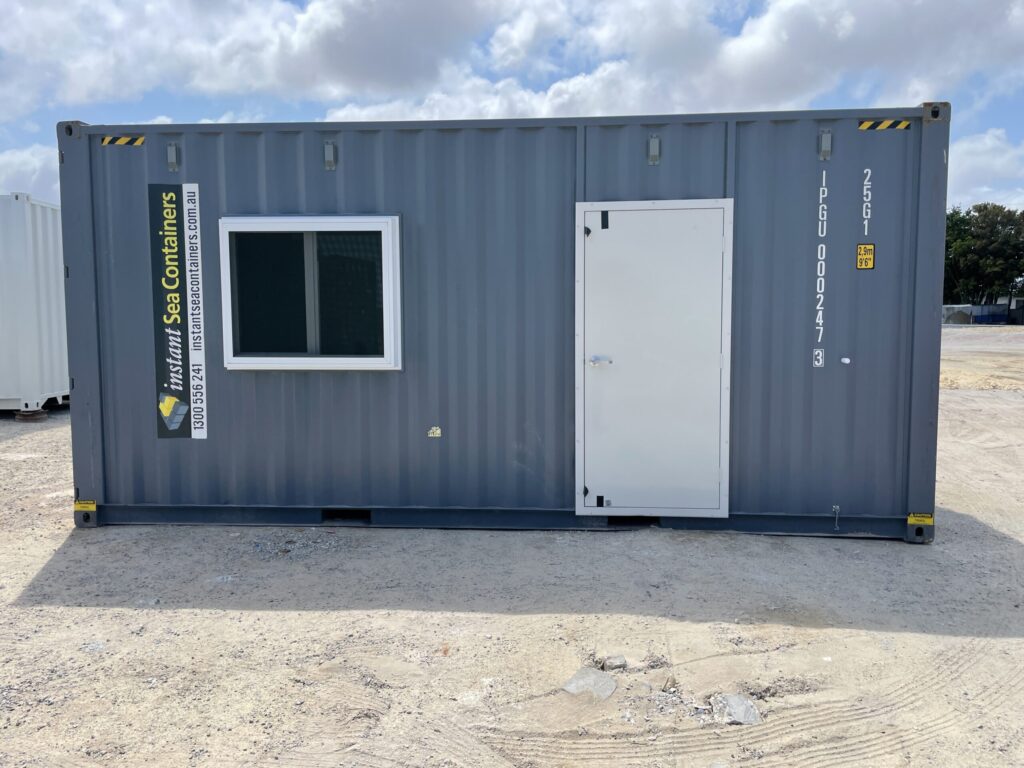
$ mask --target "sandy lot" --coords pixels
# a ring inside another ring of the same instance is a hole
[[[19,424],[0,416],[0,766],[519,766],[993,766],[1024,765],[1024,337],[1020,330],[964,328],[945,333],[936,542],[929,547],[892,542],[676,532],[530,533],[344,529],[138,528],[72,529],[68,415],[60,411],[43,424]],[[614,673],[618,689],[603,703],[559,690],[580,665],[610,654],[625,654],[629,667]],[[714,692],[751,693],[765,718],[759,726],[706,725],[700,708]]]
[[[940,382],[944,388],[962,389],[1003,390],[1024,390],[1024,330],[1019,326],[987,327],[971,326],[949,326],[944,329],[942,365]]]

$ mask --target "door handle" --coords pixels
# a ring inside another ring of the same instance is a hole
[[[602,365],[610,365],[614,362],[611,358],[594,355],[590,357],[587,363],[590,367],[598,367]]]

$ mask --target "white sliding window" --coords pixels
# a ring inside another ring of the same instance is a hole
[[[225,367],[232,370],[401,370],[401,328],[399,223],[397,216],[264,217],[225,217],[220,220],[220,238]]]

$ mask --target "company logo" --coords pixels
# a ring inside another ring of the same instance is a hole
[[[174,396],[166,393],[161,393],[158,405],[158,409],[165,424],[169,430],[175,430],[179,428],[189,410],[187,405]]]
[[[202,270],[203,266],[198,184],[193,183],[177,184],[150,184],[148,192],[150,232],[150,249],[153,304],[155,380],[147,396],[158,395],[158,411],[155,427],[158,438],[203,439],[207,437],[208,404],[207,399],[205,338],[203,320]]]

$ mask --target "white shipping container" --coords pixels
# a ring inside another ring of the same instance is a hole
[[[0,410],[37,411],[51,398],[63,398],[69,394],[60,209],[54,205],[33,200],[24,192],[0,196]]]

